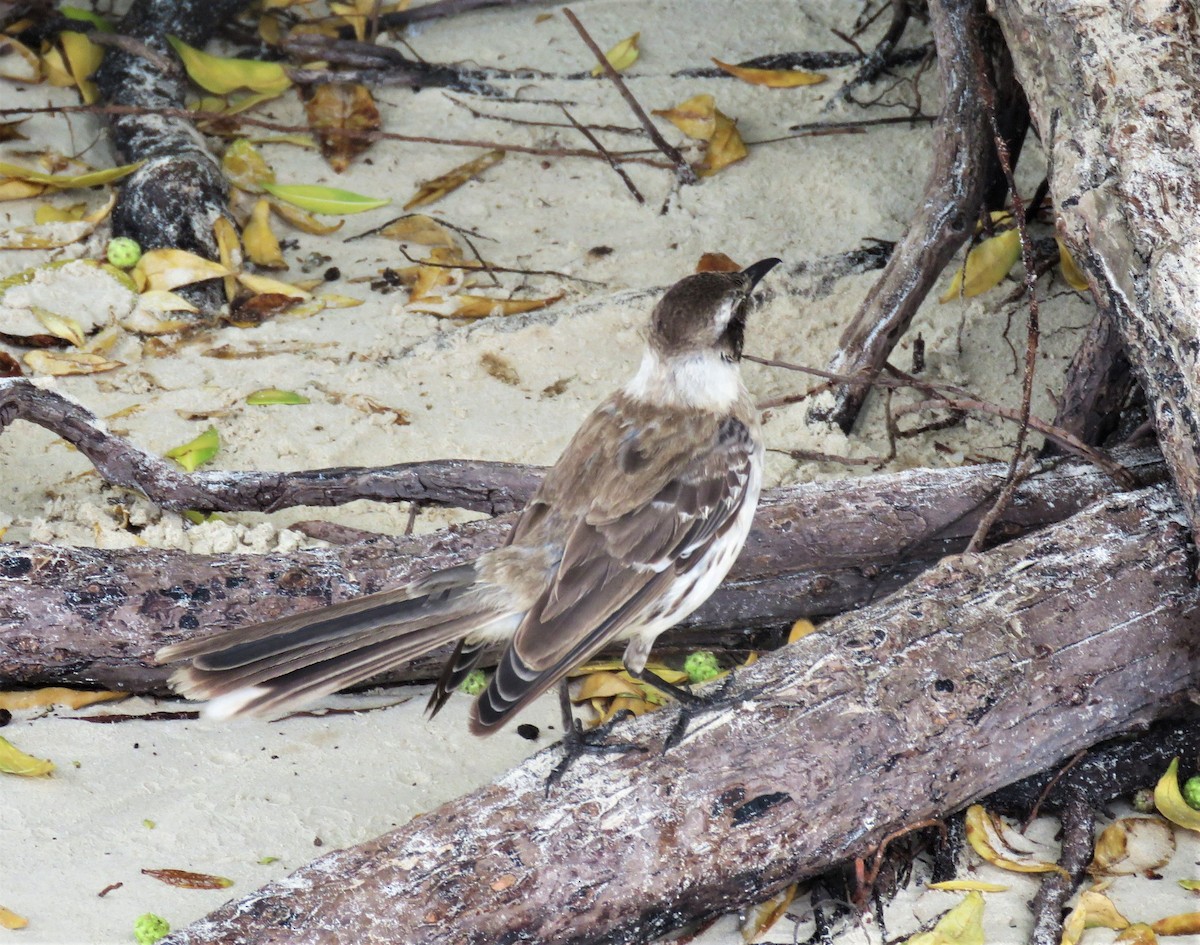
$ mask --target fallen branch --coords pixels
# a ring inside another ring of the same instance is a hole
[[[193,46],[202,47],[217,28],[249,4],[244,0],[136,0],[121,21],[118,32],[142,43],[157,55],[149,59],[123,48],[108,48],[94,79],[105,103],[144,110],[142,114],[107,112],[114,148],[124,162],[146,162],[122,183],[112,217],[113,235],[131,237],[145,249],[164,247],[183,249],[214,260],[219,257],[212,224],[220,217],[228,217],[228,186],[218,164],[183,107],[187,80],[170,53],[166,37],[174,36]],[[221,280],[211,280],[178,290],[201,309],[202,315],[212,317],[225,301]]]
[[[1101,309],[1096,314],[1068,367],[1054,422],[1054,426],[1067,430],[1083,442],[1100,446],[1118,426],[1121,411],[1133,390],[1135,383],[1115,319],[1111,312]],[[1048,439],[1043,453],[1057,452],[1060,448]]]
[[[1193,59],[1200,35],[1191,7],[1098,5],[1085,18],[1067,1],[1000,0],[992,5],[1009,44],[1048,158],[1052,195],[1062,234],[1104,309],[1113,312],[1128,355],[1152,405],[1161,443],[1192,527],[1200,526],[1200,378],[1195,370],[1195,351],[1200,342],[1200,187],[1200,154],[1192,144],[1200,135],[1200,90],[1194,81]]]
[[[543,782],[561,752],[551,747],[496,781],[367,844],[329,854],[163,940],[170,945],[270,942],[284,935],[290,943],[500,941],[583,943],[649,941],[681,926],[748,905],[846,858],[868,855],[884,837],[906,824],[943,814],[1118,733],[1181,710],[1198,669],[1193,627],[1200,591],[1191,583],[1188,540],[1170,490],[1164,486],[1112,499],[1053,528],[986,554],[946,560],[891,599],[830,623],[820,633],[765,657],[738,675],[730,705],[698,718],[677,748],[658,754],[679,709],[647,714],[619,731],[651,752],[584,757],[548,797]]]
[[[166,669],[152,663],[155,649],[187,637],[252,623],[397,586],[429,572],[467,562],[504,541],[512,519],[475,522],[434,534],[280,555],[189,555],[178,551],[81,549],[36,545],[0,545],[0,685],[85,685],[144,692],[166,693]],[[964,548],[1004,482],[1002,465],[923,470],[844,481],[809,483],[770,491],[762,501],[751,536],[729,579],[686,624],[660,641],[665,648],[758,647],[779,639],[742,628],[784,628],[797,618],[836,614],[868,603],[897,588],[943,556]],[[1109,478],[1089,465],[1057,460],[1018,487],[993,531],[1007,537],[1062,519],[1114,490]],[[446,653],[436,653],[376,681],[426,679],[436,676]],[[1165,476],[1161,461],[1150,450],[1120,457],[1143,483]]]
[[[881,275],[843,333],[829,365],[830,372],[861,378],[861,382],[837,387],[832,404],[812,409],[810,417],[835,423],[849,433],[870,388],[868,383],[879,371],[947,263],[972,232],[983,203],[993,149],[987,117],[976,87],[973,50],[983,42],[986,31],[982,0],[934,0],[930,4],[931,23],[938,52],[938,66],[944,102],[935,129],[933,163],[919,207]]]

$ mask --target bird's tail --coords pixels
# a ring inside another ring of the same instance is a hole
[[[173,673],[170,684],[187,698],[209,701],[204,715],[220,718],[278,715],[415,659],[435,648],[478,631],[485,634],[497,624],[510,620],[495,596],[475,583],[476,571],[472,564],[446,570],[408,587],[348,601],[317,611],[291,616],[165,647],[155,655],[160,664],[190,658],[192,664]]]

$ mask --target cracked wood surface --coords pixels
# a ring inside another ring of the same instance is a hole
[[[647,745],[648,753],[584,757],[549,795],[543,784],[560,751],[550,747],[491,784],[360,846],[327,854],[284,879],[236,899],[163,941],[168,945],[351,943],[643,943],[690,922],[742,908],[848,857],[865,855],[888,832],[923,818],[940,816],[1101,740],[1180,710],[1195,677],[1200,646],[1195,633],[1200,594],[1191,579],[1191,550],[1182,509],[1167,485],[1111,498],[1057,525],[983,554],[949,558],[885,601],[830,622],[820,631],[737,672],[732,704],[696,720],[680,745],[660,753],[678,708],[649,714],[617,730],[620,737]]]

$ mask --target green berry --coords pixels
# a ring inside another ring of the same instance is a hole
[[[1200,776],[1193,776],[1188,778],[1182,787],[1182,796],[1189,807],[1200,810]]]
[[[1153,789],[1143,788],[1134,792],[1132,799],[1132,805],[1137,812],[1147,814],[1154,812],[1156,808]]]
[[[139,945],[151,945],[167,935],[170,931],[170,927],[167,921],[159,916],[148,912],[137,918],[134,924],[134,935]]]
[[[720,674],[721,670],[716,657],[711,651],[702,650],[691,653],[686,659],[683,668],[689,678],[689,683],[696,684],[707,682]]]
[[[117,237],[110,240],[107,249],[107,258],[110,263],[118,268],[127,269],[136,265],[142,254],[141,246],[134,240],[128,237]]]
[[[487,677],[483,670],[476,669],[471,671],[460,685],[459,690],[470,696],[475,696],[482,692],[486,686],[487,682]]]

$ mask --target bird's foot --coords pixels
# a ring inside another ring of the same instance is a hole
[[[621,754],[633,751],[647,751],[645,747],[631,742],[613,741],[606,740],[615,725],[633,714],[627,710],[621,710],[605,723],[594,728],[584,729],[580,720],[573,719],[562,740],[563,757],[547,777],[546,784],[546,795],[559,782],[576,760],[587,754]]]
[[[687,699],[679,699],[680,710],[663,744],[663,754],[682,741],[692,721],[700,716],[720,710],[754,697],[762,691],[762,687],[732,692],[735,673],[731,670],[717,687],[701,696],[689,691]]]

